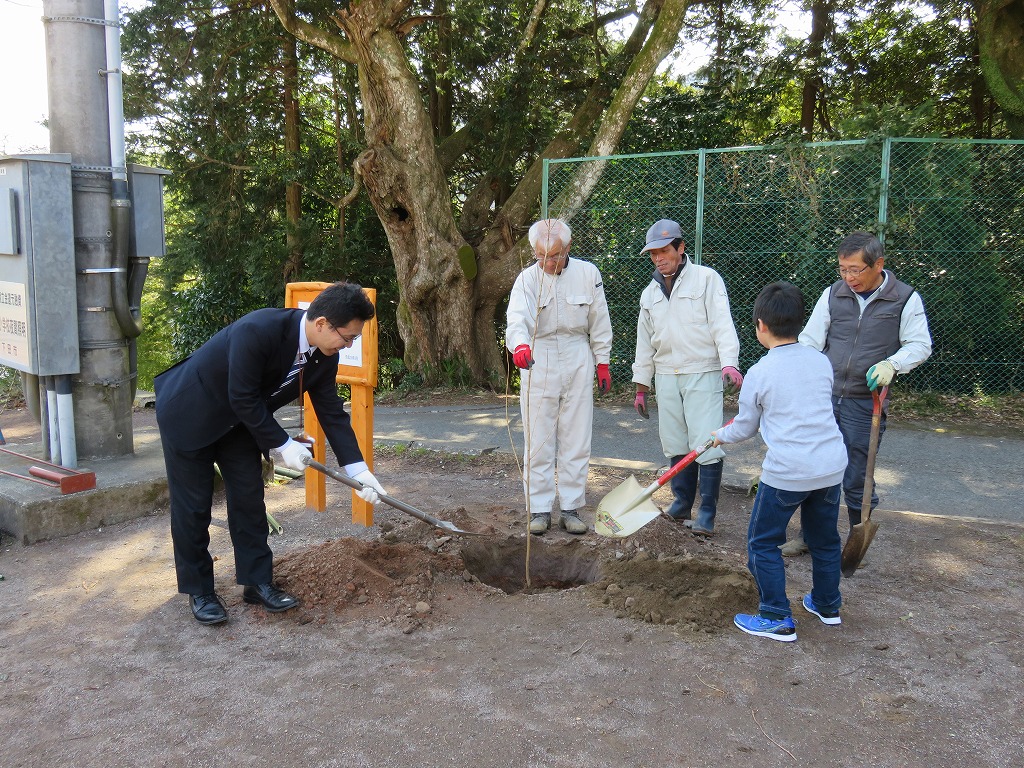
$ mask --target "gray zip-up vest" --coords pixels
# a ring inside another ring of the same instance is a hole
[[[830,323],[823,352],[831,362],[834,373],[833,395],[837,397],[870,398],[871,394],[866,382],[866,373],[870,367],[898,351],[901,346],[899,331],[903,309],[914,292],[912,287],[898,280],[886,270],[888,281],[871,302],[867,304],[861,316],[858,298],[843,280],[838,281],[831,286],[828,300]]]

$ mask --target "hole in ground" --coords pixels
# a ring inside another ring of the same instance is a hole
[[[549,545],[534,537],[530,543],[530,591],[548,588],[565,589],[595,582],[601,578],[601,560],[593,548],[584,546],[575,541]],[[467,543],[460,552],[467,570],[482,582],[510,594],[526,591],[526,538],[498,541],[475,541]]]

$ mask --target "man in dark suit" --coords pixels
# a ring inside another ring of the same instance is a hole
[[[273,452],[276,461],[293,470],[305,470],[304,460],[312,456],[306,447],[290,438],[272,415],[277,409],[307,393],[333,451],[348,475],[365,485],[360,497],[375,505],[384,491],[364,461],[335,382],[340,350],[353,346],[375,309],[359,285],[338,282],[323,290],[306,310],[269,308],[251,312],[220,331],[189,357],[155,378],[156,413],[161,435],[170,492],[172,538],[179,593],[189,594],[192,613],[199,623],[216,624],[227,621],[227,611],[214,589],[213,562],[208,549],[215,462],[221,471],[226,493],[228,526],[235,556],[237,583],[244,585],[243,599],[277,613],[298,606],[297,599],[272,585],[273,554],[269,546],[261,457]]]

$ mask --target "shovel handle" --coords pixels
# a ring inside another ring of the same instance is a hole
[[[439,520],[416,508],[386,494],[378,493],[380,499],[389,505],[437,528],[449,529],[450,523],[446,525],[444,521]],[[312,459],[305,459],[306,466],[322,473],[357,491],[363,490],[364,485],[358,481],[351,478],[342,472],[330,468]]]
[[[865,470],[865,476],[861,512],[863,522],[870,521],[872,497],[874,489],[874,470],[878,447],[879,439],[882,404],[887,394],[887,387],[883,387],[879,390],[872,390],[873,406],[868,451]]]
[[[668,470],[659,478],[653,486],[655,490],[669,481],[701,455],[712,447],[714,443],[714,436],[702,445],[691,451]],[[735,420],[731,419],[722,426],[727,426]]]

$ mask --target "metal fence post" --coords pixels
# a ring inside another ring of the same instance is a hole
[[[695,263],[700,264],[702,259],[703,249],[704,192],[706,161],[706,149],[700,149],[698,153],[697,186],[696,215],[695,232],[694,253],[693,255]]]
[[[883,142],[881,158],[881,175],[880,180],[881,184],[878,207],[878,238],[884,247],[888,222],[888,208],[891,158],[892,138],[886,137]]]

